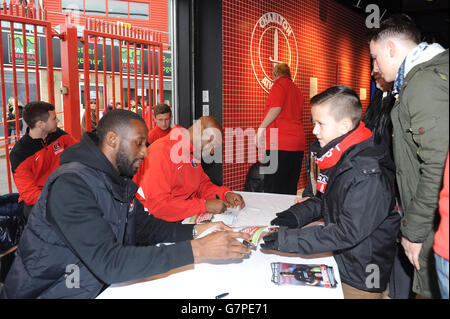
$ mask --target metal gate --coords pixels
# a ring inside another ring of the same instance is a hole
[[[84,92],[83,101],[86,126],[87,131],[92,129],[89,114],[94,113],[98,120],[101,116],[100,112],[108,112],[107,101],[112,100],[111,109],[115,109],[117,100],[122,107],[133,111],[142,115],[150,128],[155,127],[148,107],[164,101],[163,78],[163,46],[160,33],[136,27],[132,27],[128,24],[111,22],[94,19],[85,19],[82,37],[78,40],[82,47],[84,66],[82,73]],[[67,18],[67,25],[70,26],[75,17],[68,13]],[[69,79],[67,83],[73,85],[75,79]],[[68,72],[66,76],[70,77],[74,73]],[[98,85],[101,79],[102,87]],[[95,104],[95,110],[90,109]],[[95,103],[90,102],[95,99]],[[102,93],[103,97],[98,94]]]
[[[24,129],[11,134],[13,125],[20,127],[20,99],[23,95],[24,104],[34,100],[43,100],[55,105],[55,87],[61,98],[61,108],[56,111],[63,117],[62,126],[69,134],[79,139],[82,133],[81,121],[84,113],[84,130],[91,131],[103,114],[108,111],[108,101],[112,100],[111,109],[115,109],[118,102],[123,109],[124,107],[142,115],[150,129],[154,127],[151,112],[151,106],[164,101],[163,78],[163,46],[160,33],[122,23],[115,23],[82,17],[66,13],[66,23],[56,31],[47,19],[47,11],[43,8],[36,9],[35,4],[23,5],[11,0],[9,5],[0,3],[0,21],[3,27],[6,23],[11,27],[7,38],[0,31],[0,72],[2,112],[0,126],[4,136],[0,136],[0,155],[5,154],[6,170],[9,192],[13,192],[9,154],[9,150],[24,133]],[[54,40],[60,45],[61,68],[54,68],[53,54]],[[3,53],[3,45],[10,45],[12,54],[10,64]],[[13,120],[8,107],[9,96],[14,98],[14,114],[19,114]],[[5,82],[5,72],[11,75],[11,90]],[[55,83],[54,72],[61,73],[60,83]],[[19,71],[24,81],[22,87],[17,75]],[[16,47],[20,41],[21,48]],[[46,84],[47,90],[42,89]]]
[[[46,20],[46,10],[40,10],[43,19],[37,19],[37,11],[35,5],[24,6],[11,0],[9,6],[3,1],[0,12],[0,21],[2,28],[0,35],[0,71],[2,114],[0,125],[4,134],[0,139],[0,151],[6,155],[6,170],[9,192],[12,192],[11,167],[10,168],[9,150],[15,144],[12,139],[19,140],[23,133],[20,128],[24,126],[20,117],[22,105],[20,105],[19,96],[24,94],[24,104],[30,102],[30,96],[37,100],[41,100],[41,72],[45,72],[47,76],[47,95],[46,100],[54,105],[53,58],[51,52],[53,52],[52,39],[55,34],[51,27],[51,23]],[[46,40],[43,48],[39,45],[38,34],[44,35]],[[5,75],[12,75],[12,80],[6,92]],[[11,56],[5,57],[3,49],[5,44],[10,47]],[[30,76],[33,72],[35,81],[34,90],[30,88]],[[3,33],[3,28],[8,24],[10,28],[10,34]],[[19,85],[18,74],[23,75],[23,85]],[[40,56],[46,56],[45,67],[39,59]],[[7,101],[12,102],[10,106]]]

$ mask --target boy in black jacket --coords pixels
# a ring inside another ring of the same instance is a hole
[[[264,237],[263,249],[310,254],[332,251],[338,265],[345,298],[381,298],[381,293],[386,289],[394,258],[396,238],[399,230],[400,215],[394,210],[395,201],[392,188],[394,175],[390,158],[385,149],[374,144],[372,133],[360,121],[362,108],[359,98],[353,90],[345,86],[335,86],[311,98],[313,133],[317,138],[310,148],[318,168],[317,193],[313,197],[294,205],[284,212],[278,213],[272,224],[281,226],[278,233]],[[320,225],[300,228],[320,218],[324,219],[324,226]]]

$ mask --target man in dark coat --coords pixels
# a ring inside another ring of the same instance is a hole
[[[1,293],[3,298],[94,298],[110,284],[138,279],[166,272],[174,268],[203,261],[207,258],[241,258],[250,251],[235,238],[249,239],[248,234],[235,233],[223,224],[215,225],[224,230],[196,240],[191,240],[211,226],[203,225],[187,225],[167,223],[147,214],[135,196],[138,187],[130,180],[147,154],[148,130],[143,119],[138,115],[126,110],[114,110],[109,112],[100,120],[96,133],[85,133],[80,142],[67,149],[61,156],[61,165],[49,178],[33,211],[20,241],[17,254]],[[150,246],[161,242],[176,243],[172,245]]]
[[[393,152],[396,169],[396,178],[404,216],[401,223],[401,243],[410,262],[414,267],[413,292],[426,298],[439,298],[440,294],[437,280],[432,246],[439,219],[438,205],[446,157],[449,147],[449,51],[437,43],[421,42],[421,33],[410,17],[403,14],[393,15],[381,23],[379,28],[374,28],[370,40],[370,50],[374,65],[374,69],[379,71],[386,81],[394,81],[393,93],[396,99],[391,114],[393,129]]]
[[[379,144],[387,149],[393,162],[392,138],[393,134],[392,122],[390,115],[395,102],[395,98],[392,93],[393,86],[393,82],[387,82],[378,70],[374,69],[371,73],[376,84],[376,90],[364,115],[363,120],[367,128],[371,130],[374,136],[374,140],[375,144]],[[407,299],[413,296],[412,289],[412,281],[414,270],[405,254],[399,238],[397,248],[397,252],[389,284],[389,297],[393,299]],[[399,207],[400,200],[396,184],[395,184],[397,207]],[[398,212],[402,215],[400,208]]]

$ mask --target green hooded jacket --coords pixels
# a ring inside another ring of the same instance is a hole
[[[393,145],[394,157],[397,169],[396,177],[404,214],[401,225],[401,235],[411,242],[423,243],[420,259],[421,271],[425,273],[432,248],[434,235],[439,218],[438,209],[439,194],[442,187],[442,182],[446,157],[449,147],[449,54],[448,49],[426,62],[416,65],[408,72],[398,98],[392,110],[391,115],[393,126]],[[425,296],[430,296],[429,289],[425,288],[430,285],[427,280],[418,283],[415,278],[413,290]]]

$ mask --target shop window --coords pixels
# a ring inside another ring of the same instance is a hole
[[[109,0],[108,3],[108,16],[111,17],[128,18],[128,2],[116,0]]]
[[[147,3],[129,2],[129,18],[132,19],[148,20],[149,18],[149,4]]]
[[[62,11],[68,11],[80,14],[99,16],[106,16],[126,19],[128,18],[132,19],[145,20],[149,20],[149,4],[140,2],[113,0],[88,0],[90,1],[82,0],[62,0]],[[106,5],[108,6],[106,11]]]
[[[88,15],[106,16],[106,1],[104,0],[88,0],[90,1],[85,1],[85,14]]]
[[[84,13],[83,12],[83,0],[62,0],[62,11],[68,11],[80,14]]]
[[[16,78],[17,96],[18,104],[24,106],[26,103],[26,93],[25,86],[27,85],[29,89],[29,101],[34,101],[37,99],[36,88],[36,81],[34,72],[28,72],[28,81],[26,84],[25,81],[24,72],[21,70],[17,70],[16,74]],[[4,88],[6,100],[7,101],[3,102],[2,98],[2,94],[0,94],[0,106],[4,103],[7,105],[8,103],[8,99],[14,97],[14,81],[13,72],[9,69],[4,71],[5,81]],[[4,129],[3,122],[0,126],[0,138],[4,137]],[[3,120],[3,116],[2,107],[0,107],[0,122],[4,121]],[[27,125],[22,125],[22,133],[24,133]]]
[[[6,0],[5,3],[6,1],[6,8],[9,8],[9,4],[10,0]],[[3,4],[4,4],[2,0],[0,3],[0,9],[2,9],[3,11],[4,7],[3,9]]]

